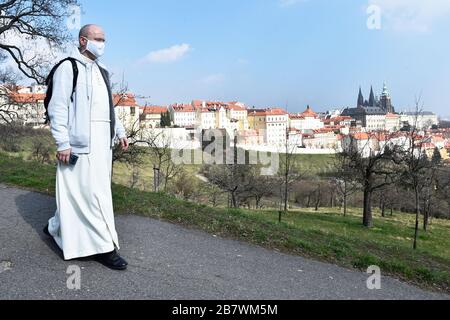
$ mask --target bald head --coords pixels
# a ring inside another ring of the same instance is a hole
[[[94,36],[97,34],[102,34],[104,35],[103,29],[98,25],[94,24],[87,24],[80,29],[79,33],[79,37],[85,37],[89,39],[90,36]]]
[[[95,56],[94,56],[86,50],[87,46],[88,40],[93,41],[101,42],[105,42],[105,34],[102,28],[99,26],[95,24],[87,24],[80,29],[79,34],[79,40],[80,52],[92,59],[95,59]]]

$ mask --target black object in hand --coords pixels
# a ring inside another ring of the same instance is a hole
[[[74,166],[76,163],[79,157],[76,155],[72,153],[70,155],[69,165],[70,165]]]

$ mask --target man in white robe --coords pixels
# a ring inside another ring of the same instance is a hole
[[[126,270],[127,263],[118,253],[119,245],[117,233],[115,228],[111,184],[112,159],[113,131],[112,117],[119,130],[118,134],[123,151],[128,149],[128,142],[122,125],[113,111],[111,90],[105,69],[99,66],[98,58],[103,54],[105,39],[104,31],[98,25],[86,25],[80,31],[80,48],[70,56],[76,60],[79,72],[77,81],[75,99],[81,102],[80,96],[87,95],[87,105],[82,105],[78,102],[70,104],[66,110],[64,102],[69,102],[67,88],[62,84],[73,80],[74,72],[68,75],[71,68],[70,63],[63,64],[56,69],[53,80],[53,94],[48,109],[49,117],[56,123],[60,122],[58,112],[72,112],[72,119],[83,120],[81,124],[69,119],[67,125],[51,124],[53,134],[59,146],[57,155],[58,161],[56,180],[56,194],[57,210],[44,229],[45,233],[52,238],[62,250],[65,261],[82,257],[93,256],[107,267],[118,270]],[[75,132],[74,126],[78,127],[79,132],[89,132],[89,143],[81,144],[76,137],[82,135]],[[61,141],[61,127],[74,132],[63,132],[63,137],[69,138],[69,145]],[[76,164],[70,166],[69,161],[71,153],[79,157]],[[76,112],[87,112],[85,118],[76,117]],[[75,149],[75,145],[83,146]],[[72,143],[72,147],[66,148]]]

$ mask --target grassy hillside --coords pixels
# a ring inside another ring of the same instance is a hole
[[[367,229],[361,226],[361,209],[352,209],[348,217],[344,217],[335,209],[323,209],[318,212],[306,210],[294,210],[283,216],[281,224],[278,220],[278,212],[269,210],[263,211],[221,208],[214,208],[180,200],[164,194],[131,189],[125,186],[113,184],[114,207],[117,214],[137,214],[173,222],[187,226],[201,229],[213,234],[242,240],[288,253],[305,256],[324,261],[332,262],[342,266],[364,270],[370,265],[379,265],[384,272],[426,287],[450,292],[450,221],[434,219],[427,233],[421,232],[419,238],[419,249],[415,251],[411,249],[414,217],[406,214],[394,213],[393,217],[382,218],[376,211],[374,219],[375,228]],[[0,182],[19,186],[54,195],[55,166],[23,161],[21,157],[12,157],[0,152]]]

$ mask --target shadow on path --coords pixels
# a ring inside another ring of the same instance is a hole
[[[17,210],[25,222],[31,226],[39,236],[40,239],[57,255],[64,261],[63,253],[55,241],[47,236],[43,231],[48,221],[54,214],[56,210],[56,205],[55,198],[48,196],[44,196],[41,194],[32,192],[28,192],[25,194],[18,195],[15,199]]]

